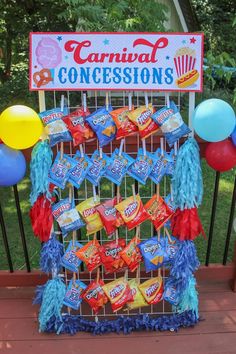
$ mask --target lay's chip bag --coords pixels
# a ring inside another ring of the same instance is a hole
[[[141,293],[148,304],[155,304],[161,301],[163,296],[163,281],[161,276],[159,277],[155,277],[148,280],[138,286]]]
[[[139,308],[143,307],[148,306],[148,304],[139,289],[139,284],[138,284],[136,279],[132,279],[128,282],[132,293],[133,299],[133,301],[127,303],[127,306],[129,310],[139,309]]]
[[[116,137],[117,140],[122,139],[126,137],[134,134],[138,132],[138,128],[137,127],[133,122],[129,120],[128,113],[130,112],[128,107],[123,107],[112,111],[110,113],[115,123],[117,128]],[[133,105],[131,110],[133,110],[134,109]]]
[[[39,113],[39,117],[40,117],[45,127],[45,131],[46,131],[49,137],[49,142],[51,147],[61,142],[67,142],[72,140],[72,138],[69,131],[68,131],[67,127],[62,118],[66,115],[68,114],[68,108],[66,107],[62,110],[59,108],[54,108],[50,110],[44,111]]]
[[[104,153],[102,151],[102,156],[100,156],[100,154],[98,150],[95,150],[91,158],[91,162],[92,164],[88,169],[87,176],[86,174],[86,179],[92,183],[93,185],[98,186],[103,175],[104,175],[106,168],[110,162],[110,158]]]
[[[69,177],[69,182],[75,187],[79,189],[87,174],[89,169],[92,165],[92,164],[88,156],[86,155],[85,154],[82,158],[81,155],[81,154],[78,150],[73,158],[73,159],[76,163],[76,165],[70,170]]]
[[[118,147],[113,153],[110,159],[110,161],[106,168],[104,175],[104,176],[112,182],[119,186],[120,186],[121,182],[122,182],[123,178],[131,164],[133,164],[134,160],[134,159],[127,154],[123,152],[120,155]]]
[[[152,134],[153,134],[158,131],[159,127],[154,121],[152,118],[151,118],[154,112],[154,109],[151,103],[150,105],[149,103],[148,107],[144,106],[141,106],[127,113],[128,117],[138,128],[140,137],[142,138],[146,138]]]
[[[101,260],[99,252],[99,249],[100,245],[96,238],[86,244],[81,248],[76,251],[76,253],[75,253],[78,258],[85,263],[88,270],[90,272],[97,268],[100,264],[101,266]]]
[[[116,132],[116,126],[114,122],[110,113],[112,111],[112,107],[110,104],[107,109],[106,106],[100,108],[91,114],[87,117],[86,116],[86,120],[92,129],[96,134],[99,142],[100,147],[102,147],[108,144],[115,138]]]
[[[93,131],[90,127],[85,121],[85,117],[86,117],[91,114],[87,108],[85,112],[84,109],[80,107],[73,112],[63,117],[63,120],[65,123],[72,136],[73,140],[73,145],[76,146],[85,142],[86,141],[91,140],[95,138],[95,135]]]
[[[115,208],[119,211],[124,222],[128,229],[129,230],[131,230],[139,225],[146,220],[149,219],[149,215],[145,209],[142,202],[140,197],[138,193],[135,197],[131,196],[115,206]]]
[[[93,234],[99,231],[103,228],[103,224],[99,214],[96,208],[100,203],[100,199],[97,195],[96,198],[92,197],[88,199],[87,199],[76,206],[76,208],[79,212],[85,221],[86,225],[87,235]]]
[[[71,170],[76,166],[76,161],[66,154],[64,154],[61,158],[61,154],[62,153],[58,152],[55,159],[53,164],[50,169],[49,174],[49,182],[57,186],[62,189],[64,189],[69,178]]]
[[[122,277],[104,285],[103,289],[106,295],[111,303],[111,305],[113,312],[116,312],[124,307],[128,302],[132,302],[133,298],[131,290],[128,281],[123,277]]]
[[[190,133],[191,131],[188,127],[184,122],[182,118],[178,109],[173,101],[170,101],[170,107],[164,107],[157,111],[152,115],[152,119],[159,125],[169,145],[170,146],[171,146],[179,139],[185,135]]]

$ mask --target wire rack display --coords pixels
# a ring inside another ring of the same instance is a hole
[[[112,105],[113,109],[128,106],[131,101],[134,108],[151,102],[156,109],[160,108],[169,103],[170,96],[166,93],[156,92],[151,92],[147,93],[138,91],[130,93],[122,91],[118,92],[101,92],[97,91],[81,92],[73,92],[67,91],[64,95],[65,102],[71,112],[79,106],[86,104],[88,109],[92,112],[108,103]],[[120,315],[129,316],[145,313],[156,315],[171,314],[172,310],[171,306],[163,300],[156,305],[151,305],[135,310],[119,311],[114,314],[111,309],[110,305],[106,304],[102,310],[95,316],[93,311],[84,300],[77,311],[64,307],[63,312],[67,311],[72,314],[77,314],[97,320],[100,318],[109,318]],[[158,187],[148,178],[146,185],[142,185],[127,175],[124,178],[120,187],[120,194],[123,200],[132,195],[132,186],[134,183],[136,193],[139,193],[144,205],[156,192]],[[58,199],[68,197],[74,199],[76,205],[88,198],[94,196],[94,189],[92,185],[89,181],[85,180],[79,189],[72,187],[67,188],[63,191],[58,188]],[[86,270],[82,264],[79,269],[78,273],[73,273],[64,269],[62,275],[67,285],[71,279],[81,279],[87,286],[97,275],[96,269],[91,273]],[[55,231],[59,238],[63,243],[65,251],[71,240],[77,240],[83,245],[92,240],[92,236],[86,236],[86,230],[83,228],[64,237],[63,237],[56,224]],[[105,178],[102,178],[100,184],[96,189],[96,194],[98,194],[101,202],[116,196],[117,192],[117,186]],[[147,151],[154,152],[160,146],[163,151],[168,151],[171,149],[167,146],[165,138],[158,133],[146,139],[146,145]],[[127,137],[124,142],[124,151],[135,158],[139,147],[142,147],[141,139],[137,136]],[[61,92],[45,93],[44,103],[41,96],[41,110],[48,108],[53,103],[54,107],[60,107],[62,94]],[[126,271],[128,280],[137,276],[139,277],[141,283],[146,280],[158,275],[158,271],[153,271],[149,273],[145,273],[145,269],[141,266],[138,272],[131,273]],[[140,228],[140,239],[145,240],[156,234],[151,221],[145,221]],[[160,195],[164,197],[171,193],[171,178],[165,176],[158,188]],[[56,146],[56,151],[61,151],[73,156],[78,148],[74,148],[71,143],[62,143]],[[100,276],[106,283],[122,276],[124,272],[109,274],[105,274],[103,266],[100,266]],[[129,231],[123,225],[119,229],[119,237],[126,239],[126,245],[135,234],[135,230]],[[84,153],[91,157],[94,150],[98,148],[98,142],[92,142],[83,144]],[[109,157],[117,146],[119,147],[120,142],[115,140],[103,149],[103,150]],[[104,230],[97,233],[97,239],[101,245],[109,240]],[[180,93],[175,93],[175,96],[171,96],[181,111],[182,98]],[[167,273],[165,267],[161,267],[161,272],[164,286]],[[157,234],[166,237],[166,231],[163,227]],[[176,154],[178,149],[178,143],[174,147]],[[115,239],[115,235],[111,239]]]

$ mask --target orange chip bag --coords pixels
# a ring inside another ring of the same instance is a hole
[[[93,280],[87,287],[82,294],[83,299],[88,303],[95,313],[96,314],[97,314],[99,310],[103,308],[104,306],[108,301],[108,299],[103,290],[102,287],[105,283],[101,280]]]
[[[131,230],[146,220],[150,218],[149,215],[145,209],[142,202],[140,197],[138,193],[135,197],[131,196],[115,206],[115,207],[120,213],[124,222],[128,229],[129,230]]]
[[[127,302],[132,302],[133,300],[132,292],[128,283],[123,276],[103,286],[103,289],[106,295],[110,301],[113,312],[115,312],[123,308]]]
[[[120,254],[126,245],[125,239],[120,238],[120,239],[115,240],[108,242],[105,243],[99,247],[99,252],[101,259],[101,261],[105,269],[106,274],[107,273],[111,273],[116,272],[124,267],[125,263]]]
[[[135,236],[121,252],[120,255],[123,260],[124,260],[128,267],[131,272],[135,271],[137,269],[140,262],[142,258],[142,256],[138,247],[136,246],[140,243],[140,239]]]
[[[146,210],[149,214],[151,218],[153,224],[156,230],[158,230],[170,219],[173,214],[173,212],[168,206],[165,202],[162,197],[155,195],[154,195],[144,206]]]
[[[148,304],[155,304],[161,301],[162,300],[163,292],[163,283],[162,278],[160,275],[159,277],[155,277],[148,280],[138,286],[143,296]]]
[[[96,268],[101,264],[101,260],[99,252],[98,252],[100,245],[97,239],[94,239],[81,248],[75,253],[77,257],[81,260],[86,264],[87,268],[90,272]]]
[[[116,125],[117,129],[116,135],[116,139],[121,139],[136,133],[138,132],[138,128],[137,127],[133,122],[129,120],[127,113],[129,113],[129,107],[126,106],[112,111],[110,113]],[[132,107],[132,111],[134,109],[133,105]]]
[[[139,286],[136,279],[132,279],[128,282],[133,296],[133,300],[132,302],[128,302],[127,305],[128,309],[131,310],[143,307],[148,305],[138,287]]]
[[[76,206],[76,208],[82,216],[83,217],[86,224],[87,234],[88,235],[93,234],[99,231],[103,228],[103,224],[99,214],[97,210],[96,211],[96,206],[100,204],[100,199],[97,195],[96,198],[92,197],[82,202]]]
[[[154,109],[151,103],[150,105],[149,103],[148,107],[144,106],[139,107],[134,110],[127,113],[129,119],[138,127],[140,136],[142,138],[146,138],[157,131],[160,127],[155,123],[151,117],[155,110]]]

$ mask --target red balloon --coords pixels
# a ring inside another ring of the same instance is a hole
[[[211,167],[215,170],[220,172],[224,172],[229,170],[236,166],[236,148],[233,144],[231,140],[227,139],[222,141],[218,142],[209,143],[206,149],[205,155],[207,163]]]

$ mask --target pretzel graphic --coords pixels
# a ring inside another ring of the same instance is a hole
[[[51,81],[53,80],[51,73],[49,69],[41,69],[43,70],[34,73],[33,76],[33,80],[37,87],[38,88],[42,86],[46,85]]]

